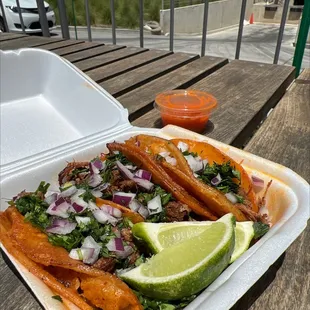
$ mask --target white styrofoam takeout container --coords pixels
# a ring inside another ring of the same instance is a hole
[[[127,111],[113,98],[81,72],[59,57],[49,52],[25,49],[15,52],[1,52],[1,77],[1,102],[6,110],[4,126],[10,126],[10,121],[14,122],[15,112],[19,115],[18,125],[19,130],[24,129],[23,134],[11,127],[6,127],[3,158],[4,164],[1,168],[1,203],[0,210],[5,210],[7,205],[4,199],[9,199],[25,188],[28,192],[34,190],[42,180],[52,183],[52,188],[57,186],[57,174],[65,166],[67,161],[89,160],[106,150],[106,143],[116,140],[121,142],[136,134],[143,133],[150,134],[166,138],[181,137],[205,141],[220,149],[239,162],[243,159],[243,165],[250,174],[254,174],[264,179],[266,184],[271,178],[273,182],[267,196],[267,209],[273,225],[269,232],[229,267],[186,308],[187,310],[228,309],[257,281],[298,236],[306,227],[309,216],[309,184],[290,169],[206,137],[175,126],[167,126],[159,130],[133,127],[126,119]],[[52,298],[53,292],[9,255],[4,248],[10,259],[44,307],[48,309],[64,309],[63,305]],[[15,63],[21,64],[29,62],[34,65],[34,59],[40,63],[34,70],[36,75],[29,75],[27,79],[36,81],[36,77],[40,77],[39,86],[35,89],[35,83],[27,80],[27,88],[21,85],[19,90],[10,94],[7,88],[14,91],[15,84],[26,78]],[[52,105],[53,111],[52,115],[60,120],[57,124],[63,130],[55,131],[46,141],[44,136],[50,134],[49,130],[55,123],[47,119]],[[73,123],[80,134],[75,136],[54,137],[55,133],[62,135],[62,131],[72,129]],[[26,113],[28,107],[33,113],[38,112],[40,117],[47,117],[46,121],[42,122],[28,114],[23,118],[20,109]],[[42,141],[32,140],[33,134],[37,134]],[[98,127],[92,124],[93,119],[103,125]],[[3,72],[7,75],[10,82],[6,81]],[[88,102],[87,110],[82,108]],[[52,62],[53,67],[45,63]],[[100,122],[101,115],[105,122]],[[71,304],[73,310],[77,308]],[[19,75],[13,76],[17,71]]]

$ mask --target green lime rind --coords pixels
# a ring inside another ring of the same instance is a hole
[[[234,248],[235,237],[234,234],[235,217],[231,214],[227,214],[216,222],[224,223],[219,230],[221,233],[213,239],[219,238],[220,241],[212,248],[212,238],[208,239],[212,226],[208,229],[197,236],[179,243],[163,250],[158,254],[153,256],[150,260],[136,268],[124,273],[120,277],[132,287],[146,296],[163,300],[176,300],[197,293],[206,287],[215,280],[228,265]],[[173,270],[178,269],[179,264],[175,264],[177,260],[184,260],[181,265],[186,266],[186,261],[195,262],[195,258],[191,253],[197,253],[202,255],[203,259],[193,265],[189,265],[184,269],[172,274]],[[168,276],[162,276],[163,270],[167,270]],[[196,248],[200,241],[203,246]],[[211,243],[211,252],[207,253],[210,248]],[[159,276],[154,276],[154,274],[162,274]]]
[[[253,222],[249,221],[245,222],[238,222],[236,223],[235,234],[235,246],[230,262],[230,264],[234,262],[237,259],[246,251],[247,251],[254,236],[255,235],[254,230]]]

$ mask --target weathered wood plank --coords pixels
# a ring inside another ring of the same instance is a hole
[[[173,53],[169,51],[155,50],[150,50],[150,51],[130,57],[109,65],[99,67],[95,69],[88,71],[87,75],[97,82],[101,82],[108,79],[137,68],[169,55]]]
[[[160,92],[171,89],[182,88],[188,87],[228,63],[228,59],[213,57],[202,57],[180,68],[142,86],[133,90],[118,98],[122,105],[128,109],[130,114],[130,120],[132,121],[143,115],[148,111],[152,109],[152,105],[156,95]],[[147,127],[146,123],[143,127]]]
[[[105,45],[102,43],[84,42],[84,43],[76,45],[73,45],[65,47],[58,48],[53,50],[53,52],[61,56],[63,56],[68,55],[73,53],[82,51],[93,48]]]
[[[283,66],[250,62],[246,61],[234,60],[229,64],[208,77],[191,86],[192,89],[196,89],[208,92],[215,96],[218,101],[218,107],[213,113],[211,117],[211,121],[214,125],[214,129],[208,136],[218,140],[241,148],[247,140],[251,137],[259,124],[266,116],[269,110],[274,107],[283,95],[294,78],[295,68],[288,66]]]
[[[20,276],[13,265],[10,262],[4,253],[0,250],[0,273],[1,277],[0,294],[0,309],[11,310],[19,309],[24,310],[29,310],[27,309],[35,310],[39,310],[43,309],[33,295],[25,282],[21,280]],[[5,257],[5,260],[2,258]]]
[[[176,53],[161,59],[157,60],[156,62],[152,63],[146,65],[108,80],[99,84],[111,94],[116,97],[120,96],[131,90],[140,86],[186,64],[198,58],[198,55],[192,55],[181,53]]]
[[[310,69],[303,72],[278,104],[271,113],[246,146],[245,150],[265,158],[279,163],[293,170],[310,182],[310,106],[310,83],[305,83],[305,81],[310,82]],[[279,309],[302,310],[309,309],[310,301],[310,228],[310,222],[308,222],[308,226],[302,234],[289,248],[286,252],[284,262],[275,275],[274,268],[274,264],[267,272],[235,306],[233,310],[246,309],[246,306],[253,304],[250,310],[269,309]],[[270,286],[266,287],[266,279],[269,279]],[[257,300],[253,303],[253,295],[256,295]],[[297,81],[304,81],[303,84]]]
[[[65,56],[63,57],[73,63],[91,58],[96,56],[115,51],[121,49],[125,48],[125,46],[109,45],[103,45],[105,46],[100,46],[81,51],[71,54]]]
[[[29,47],[35,47],[41,45],[63,41],[63,39],[57,38],[36,37],[32,36],[25,36],[27,37],[23,37],[12,40],[0,42],[0,49],[5,50],[11,50]]]
[[[204,79],[193,85],[190,88],[209,92],[217,98],[219,103],[218,107],[213,113],[206,127],[205,134],[220,141],[240,147],[251,137],[259,124],[264,118],[268,112],[279,100],[294,77],[294,68],[286,66],[281,66],[241,61],[234,61]],[[152,110],[147,114],[136,120],[134,124],[141,127],[158,127],[162,126],[158,111]]]
[[[117,50],[112,53],[108,53],[94,57],[81,61],[75,64],[78,68],[84,71],[86,71],[97,67],[117,61],[137,54],[142,53],[147,51],[147,49],[132,47],[125,47],[127,48],[119,49]]]
[[[84,41],[80,40],[63,40],[65,41],[55,42],[51,43],[37,46],[35,47],[42,49],[49,50],[51,51],[60,48],[74,46],[78,46],[84,43]]]
[[[23,34],[7,33],[0,33],[0,42],[4,41],[13,40],[19,38],[21,38],[27,36]]]

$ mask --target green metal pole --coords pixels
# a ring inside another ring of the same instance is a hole
[[[296,68],[296,76],[297,78],[300,73],[300,71],[303,57],[307,39],[309,31],[310,21],[310,0],[305,0],[302,16],[300,24],[299,32],[296,45],[295,50],[293,61],[293,66],[297,67]]]
[[[76,20],[75,9],[74,0],[72,0],[72,10],[74,22],[75,32],[75,36],[76,40],[78,40],[77,29],[77,24]]]

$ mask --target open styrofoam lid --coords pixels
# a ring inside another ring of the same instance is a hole
[[[9,169],[19,162],[37,154],[42,154],[46,151],[56,149],[62,146],[70,147],[71,143],[75,144],[87,137],[98,134],[106,134],[112,131],[116,132],[124,128],[131,126],[128,120],[128,112],[119,102],[70,63],[57,55],[48,51],[37,49],[22,49],[15,51],[0,51],[0,97],[1,119],[1,171]]]

